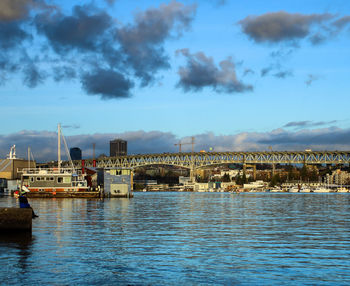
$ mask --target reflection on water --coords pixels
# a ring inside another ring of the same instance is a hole
[[[0,239],[0,275],[7,278],[7,283],[27,285],[37,284],[66,285],[70,284],[167,285],[183,283],[192,285],[203,284],[318,284],[350,284],[350,267],[348,262],[350,258],[350,194],[283,194],[255,193],[243,194],[213,193],[136,193],[134,199],[31,199],[31,204],[40,217],[33,221],[33,239],[16,238]],[[0,207],[15,204],[15,199],[9,197],[0,199]]]
[[[1,264],[2,268],[1,273],[2,282],[7,282],[11,281],[15,282],[19,282],[15,276],[17,276],[16,273],[25,274],[28,268],[28,259],[31,255],[32,251],[33,238],[31,232],[27,232],[19,233],[13,232],[11,233],[0,233],[0,248],[1,252],[0,254]]]

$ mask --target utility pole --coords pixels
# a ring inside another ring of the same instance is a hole
[[[93,144],[93,167],[96,167],[95,150],[96,145],[94,142]]]
[[[269,146],[269,150],[271,151],[272,163],[272,176],[276,175],[275,174],[275,169],[274,156],[272,152],[274,152],[272,150],[272,146]]]

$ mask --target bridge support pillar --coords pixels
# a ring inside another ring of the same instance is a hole
[[[245,168],[244,166],[244,172],[246,172],[246,168],[249,167],[249,168],[253,168],[253,178],[255,182],[256,178],[256,164],[248,164],[250,165],[244,164]]]

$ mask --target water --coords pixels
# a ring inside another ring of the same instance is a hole
[[[350,194],[252,193],[243,194],[215,193],[135,193],[134,199],[30,199],[31,204],[40,217],[33,221],[32,237],[0,236],[0,277],[4,285],[178,285],[218,284],[223,285],[289,285],[301,284],[318,285],[350,285]],[[11,197],[0,197],[0,207],[16,205],[16,200]]]

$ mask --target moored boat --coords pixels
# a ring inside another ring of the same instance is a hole
[[[268,190],[271,192],[282,192],[282,189],[277,187],[273,188]]]
[[[55,168],[22,168],[21,183],[20,189],[27,191],[27,196],[30,197],[100,197],[100,191],[91,191],[91,189],[88,185],[87,174],[84,174],[81,169],[77,169],[73,166],[64,137],[63,137],[68,157],[71,164],[71,168],[62,168],[61,165],[61,128],[59,123],[58,126],[58,166]]]
[[[27,195],[30,197],[98,197],[99,192],[92,192],[87,182],[86,175],[73,169],[67,168],[36,169],[32,168],[33,169],[24,169],[22,175],[22,189],[25,189],[29,191]]]
[[[336,191],[341,193],[345,193],[349,192],[349,190],[343,187],[340,187],[339,189],[338,187]]]
[[[332,190],[328,188],[322,187],[318,187],[314,189],[313,192],[318,193],[327,193],[332,192]]]
[[[288,192],[295,193],[295,192],[299,192],[301,190],[297,187],[293,187],[289,189],[288,188]]]
[[[303,186],[300,190],[300,192],[308,193],[311,192],[310,188],[304,187]]]

